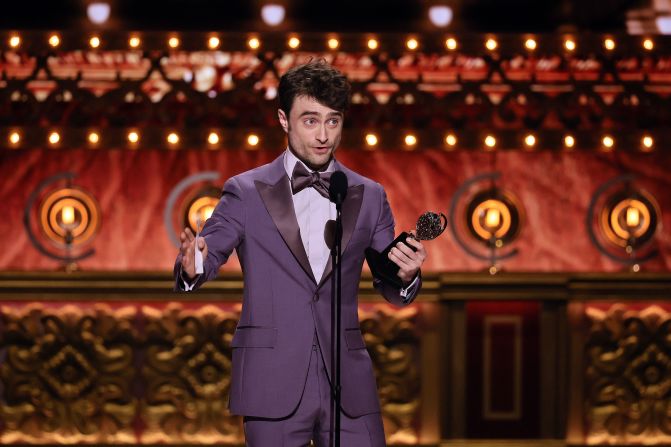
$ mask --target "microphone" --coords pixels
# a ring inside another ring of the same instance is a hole
[[[344,201],[347,194],[348,185],[348,181],[346,175],[341,171],[336,171],[331,175],[329,189],[329,193],[330,201],[334,202],[339,207]]]

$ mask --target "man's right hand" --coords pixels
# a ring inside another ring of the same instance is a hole
[[[192,279],[196,277],[195,260],[196,241],[198,244],[203,256],[203,260],[206,259],[208,250],[204,237],[198,237],[197,241],[196,238],[190,228],[186,228],[180,233],[181,244],[180,249],[182,269],[188,278]]]

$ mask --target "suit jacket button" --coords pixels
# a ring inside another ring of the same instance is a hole
[[[319,295],[318,293],[314,295],[313,295],[312,299],[315,303],[316,302],[319,300]]]

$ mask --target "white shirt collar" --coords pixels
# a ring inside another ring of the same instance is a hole
[[[284,166],[287,174],[290,179],[291,177],[296,163],[301,163],[307,168],[309,172],[315,171],[309,167],[299,159],[287,148],[284,154]],[[334,159],[332,158],[329,163],[328,168],[323,172],[332,172],[335,170]]]

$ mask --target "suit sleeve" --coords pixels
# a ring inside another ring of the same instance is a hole
[[[196,277],[191,284],[186,283],[182,276],[181,254],[178,254],[174,267],[175,291],[195,290],[207,281],[215,278],[221,265],[227,261],[233,250],[241,244],[244,238],[245,216],[244,203],[242,197],[242,190],[237,179],[233,177],[226,182],[223,189],[222,196],[212,215],[206,222],[201,235],[205,239],[208,249],[208,254],[203,263],[204,273]]]
[[[381,207],[378,220],[374,232],[373,237],[372,248],[378,251],[382,251],[393,241],[395,236],[394,229],[395,225],[393,216],[384,190],[380,185],[380,197]],[[419,273],[413,285],[403,292],[409,292],[405,296],[400,289],[374,278],[374,286],[382,295],[386,300],[393,304],[400,306],[408,304],[414,300],[421,289],[421,273]]]

